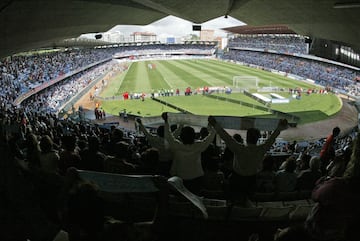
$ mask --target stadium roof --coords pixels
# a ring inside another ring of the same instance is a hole
[[[81,33],[98,32],[103,32],[118,24],[146,25],[169,15],[176,16],[197,23],[202,23],[217,17],[229,15],[246,23],[253,26],[280,24],[286,25],[298,34],[343,42],[360,50],[360,4],[359,0],[353,0],[350,4],[343,0],[274,0],[270,1],[258,0],[125,0],[64,0],[58,1],[50,0],[8,0],[0,2],[0,30],[2,35],[0,39],[0,58],[5,56],[22,51],[45,46],[52,46],[52,43],[68,38],[78,37]]]
[[[241,34],[295,34],[297,33],[290,29],[285,25],[273,25],[257,26],[253,26],[246,25],[242,26],[232,27],[227,28],[223,28],[223,30],[234,33]]]

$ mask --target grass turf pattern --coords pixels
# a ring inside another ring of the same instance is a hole
[[[101,97],[121,96],[126,90],[130,93],[145,93],[149,94],[153,91],[156,92],[161,89],[174,89],[179,88],[182,96],[162,97],[158,97],[163,100],[195,114],[209,115],[276,117],[269,113],[229,102],[207,98],[201,95],[183,96],[183,92],[187,86],[192,88],[192,90],[206,86],[228,86],[232,88],[232,80],[234,76],[255,76],[259,78],[259,87],[267,87],[271,86],[287,89],[289,88],[318,89],[320,88],[307,82],[295,80],[265,71],[235,64],[211,59],[192,59],[190,60],[152,60],[133,62],[125,72],[115,76],[110,80],[107,88],[101,93]],[[314,94],[306,95],[304,92],[300,100],[293,98],[289,92],[278,92],[276,93],[290,99],[290,104],[272,104],[271,108],[279,111],[293,114],[301,118],[299,124],[307,123],[325,119],[337,113],[341,108],[341,102],[337,96],[333,94],[322,95],[318,94]],[[123,109],[127,109],[128,113],[141,116],[156,116],[165,111],[174,112],[178,111],[151,100],[149,97],[145,101],[137,100],[116,100],[102,101],[101,106],[109,113],[116,115]],[[233,92],[232,94],[217,94],[230,98],[239,100],[256,105],[263,105],[253,99],[242,94]],[[254,93],[255,83],[249,83],[243,82],[240,87],[249,89]],[[260,93],[266,96],[270,93]],[[151,64],[153,68],[149,68]]]

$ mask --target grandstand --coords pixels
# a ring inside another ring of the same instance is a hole
[[[229,47],[251,48],[273,50],[279,50],[284,53],[286,52],[291,53],[295,53],[299,54],[304,53],[308,48],[306,41],[307,37],[298,34],[294,31],[288,27],[284,25],[273,25],[257,26],[246,25],[234,27],[225,28],[223,29],[232,33],[236,34],[231,40]]]
[[[321,61],[307,58],[301,58],[292,56],[258,51],[241,50],[233,49],[228,52],[224,57],[226,59],[232,60],[256,67],[260,67],[271,71],[275,70],[284,73],[289,76],[293,76],[294,78],[314,81],[317,84],[331,88],[335,91],[345,94],[348,94],[355,97],[358,96],[357,90],[359,89],[356,80],[359,75],[359,69],[355,67],[346,67],[342,65],[336,65]]]

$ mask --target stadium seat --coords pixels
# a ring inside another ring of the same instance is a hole
[[[272,221],[279,220],[287,220],[289,219],[289,215],[293,208],[292,206],[288,206],[284,207],[284,206],[282,207],[264,207],[260,215],[260,219],[263,220],[268,220]]]
[[[228,216],[228,220],[254,220],[259,218],[259,217],[262,212],[263,208],[259,207],[244,207],[234,206]]]
[[[260,192],[256,192],[252,197],[251,199],[254,201],[258,201],[262,202],[271,201],[275,200],[276,194],[275,192],[265,193]]]
[[[309,204],[307,205],[299,205],[295,206],[295,209],[289,213],[289,219],[292,220],[296,221],[299,220],[305,220],[309,213],[313,207],[314,206]]]

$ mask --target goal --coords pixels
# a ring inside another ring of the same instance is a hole
[[[234,76],[233,79],[233,86],[236,88],[243,88],[247,89],[252,88],[258,88],[258,85],[259,81],[258,77],[254,76]]]

